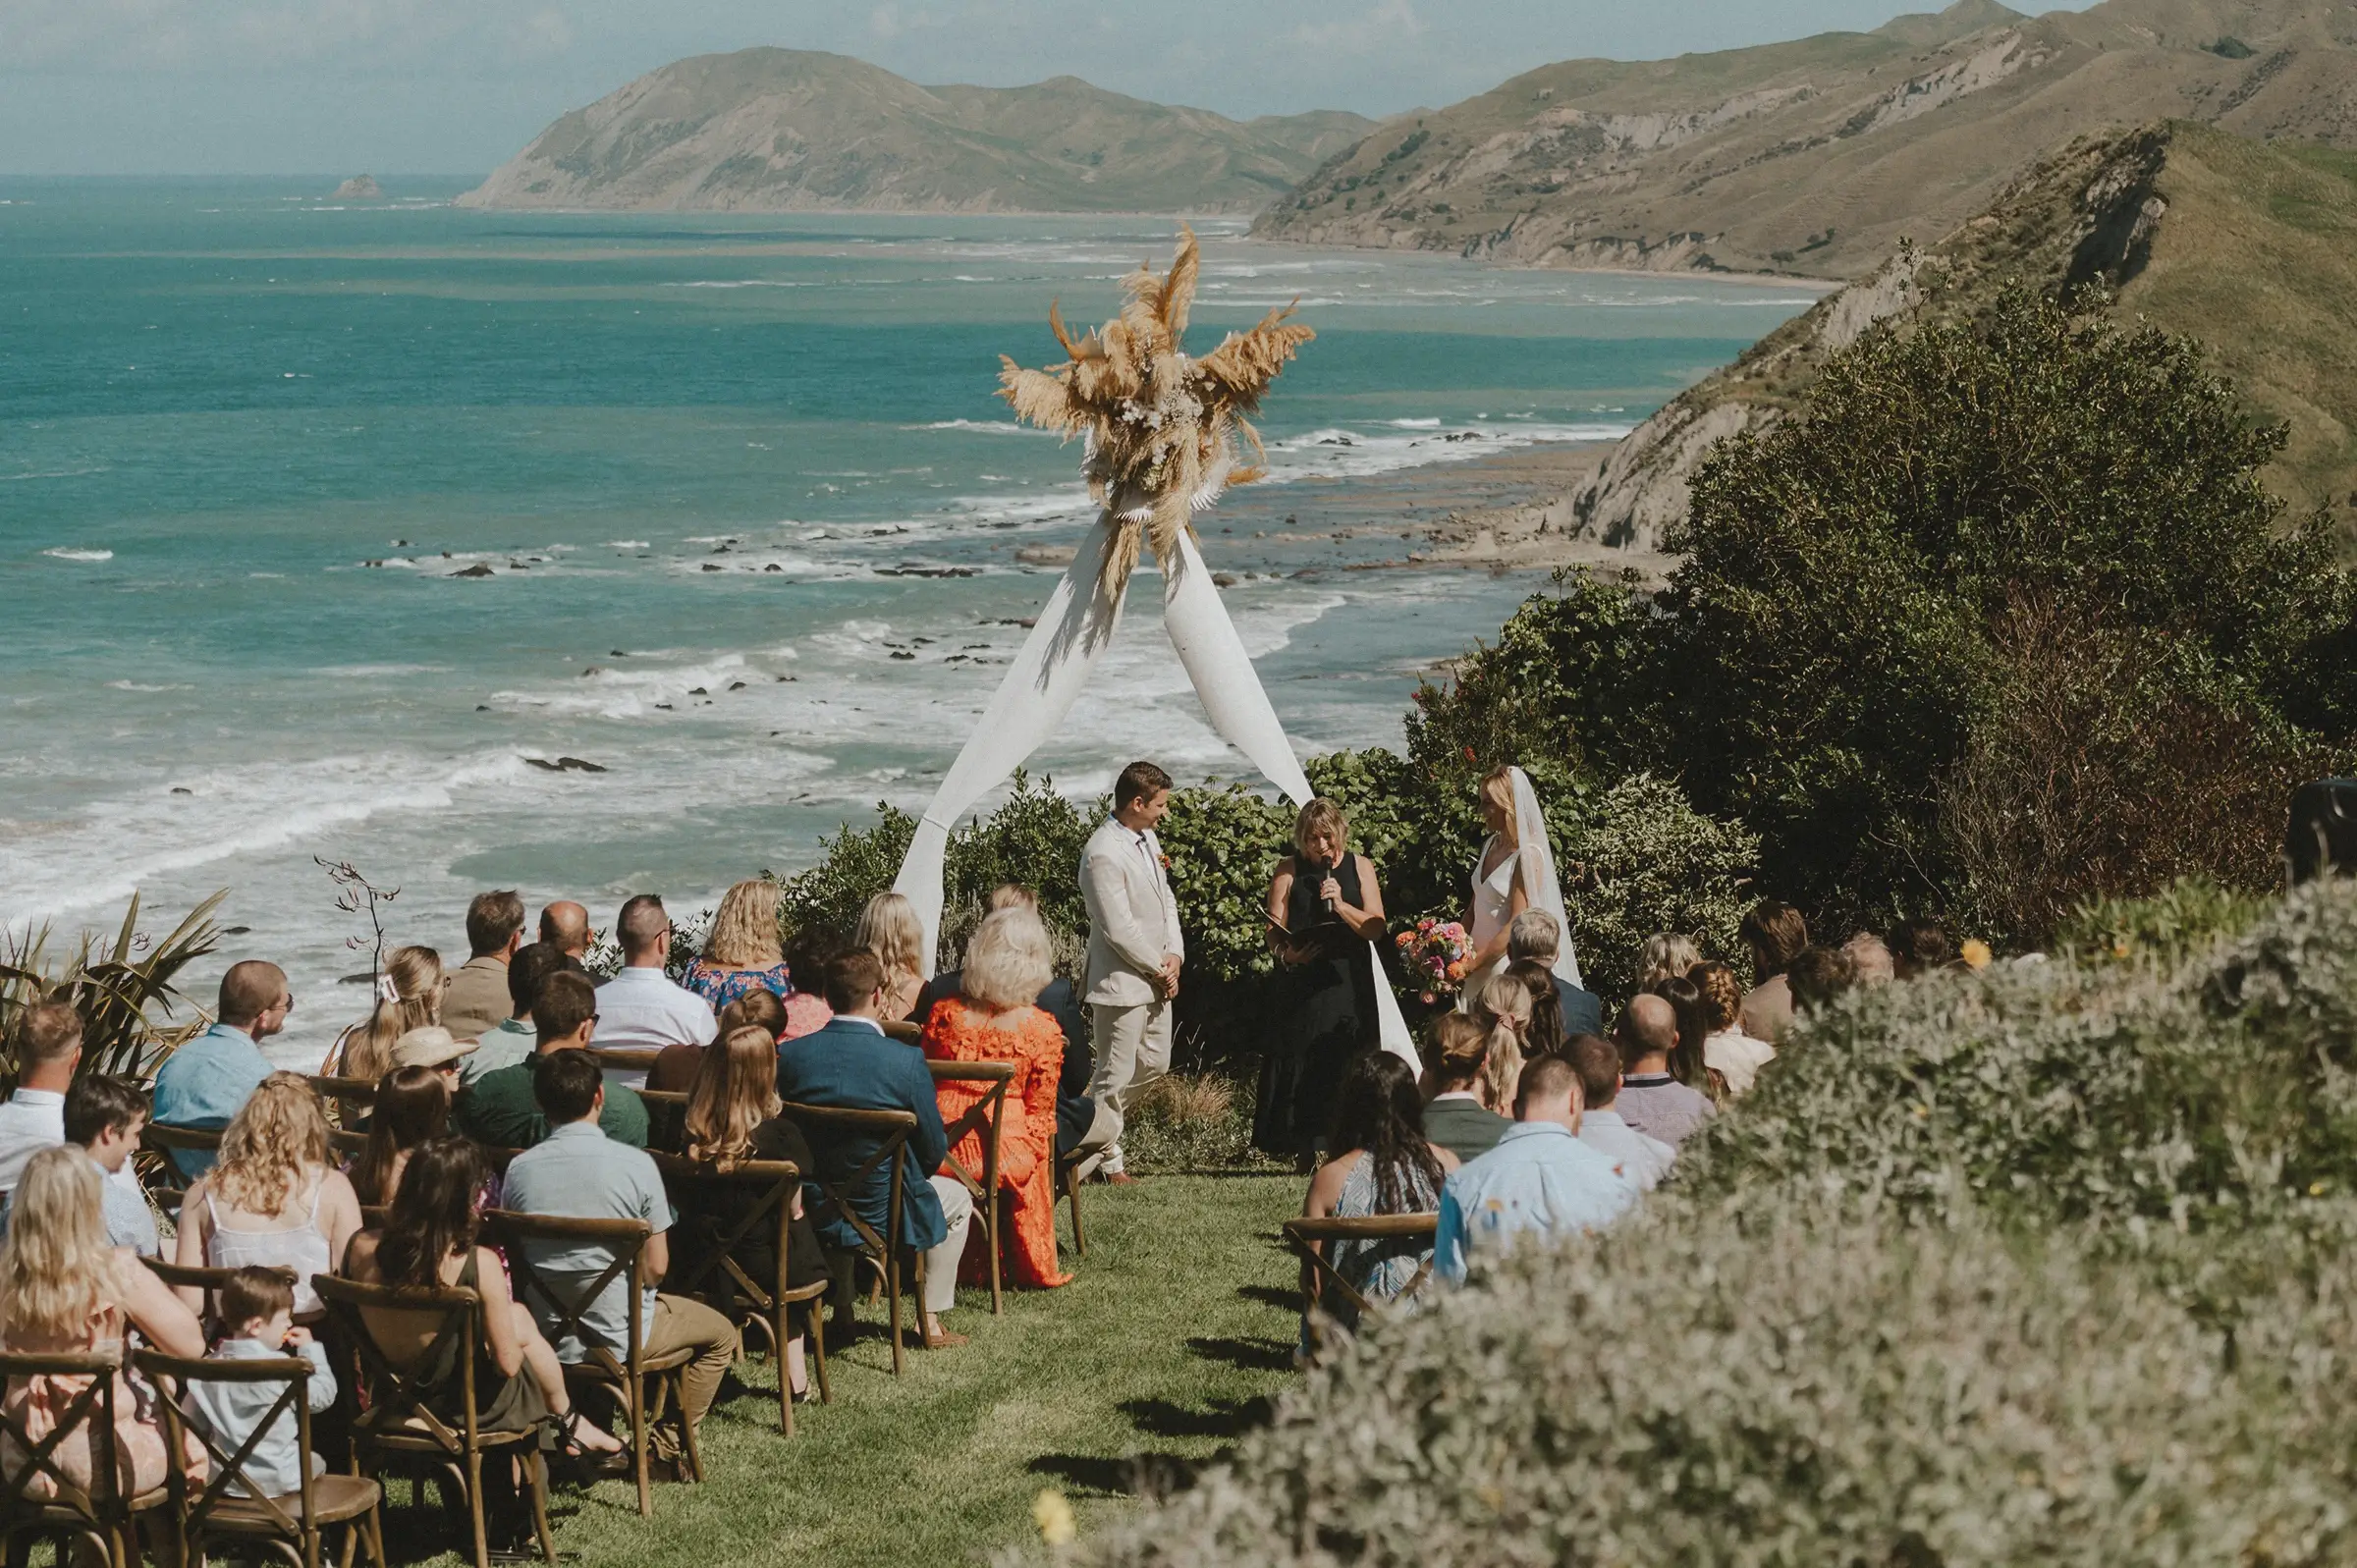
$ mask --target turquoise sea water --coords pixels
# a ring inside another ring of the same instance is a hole
[[[136,887],[161,911],[228,886],[236,949],[285,961],[301,999],[288,1053],[313,1053],[357,1009],[342,917],[311,856],[349,859],[401,893],[393,933],[463,957],[457,914],[479,887],[582,896],[604,921],[622,894],[651,888],[691,909],[739,874],[808,863],[820,834],[883,797],[916,805],[946,766],[1056,571],[1016,562],[1017,548],[1070,542],[1087,520],[1070,448],[1013,427],[992,396],[998,353],[1049,363],[1048,299],[1084,324],[1112,311],[1122,272],[1171,249],[1173,221],[474,213],[447,206],[451,189],[395,190],[392,204],[339,208],[306,183],[0,182],[0,921],[100,921]],[[1288,541],[1343,521],[1402,468],[1526,443],[1612,436],[1811,298],[1776,285],[1487,270],[1448,258],[1263,246],[1210,225],[1197,345],[1295,297],[1320,338],[1279,384],[1266,418],[1279,482],[1234,494],[1205,522],[1205,549],[1288,729],[1304,751],[1394,741],[1416,673],[1497,626],[1532,578],[1341,568],[1390,547]],[[1241,769],[1203,724],[1145,599],[1044,767],[1072,792],[1094,792],[1134,753],[1192,778]],[[551,774],[525,760],[570,755],[609,770]]]

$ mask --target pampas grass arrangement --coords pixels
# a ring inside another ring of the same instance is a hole
[[[1293,305],[1272,311],[1250,330],[1233,334],[1200,360],[1188,357],[1182,346],[1200,271],[1199,244],[1191,229],[1184,228],[1168,275],[1158,277],[1147,264],[1124,280],[1126,302],[1117,317],[1075,343],[1052,303],[1049,320],[1069,362],[1049,369],[1029,369],[1002,356],[1002,393],[1020,420],[1087,443],[1083,466],[1092,498],[1119,527],[1105,586],[1117,601],[1147,544],[1167,573],[1194,512],[1209,507],[1226,488],[1263,477],[1263,448],[1248,418],[1282,368],[1315,333],[1289,321]]]

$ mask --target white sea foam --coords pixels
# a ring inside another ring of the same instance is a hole
[[[194,689],[187,683],[143,683],[124,678],[106,682],[107,688],[139,693],[155,693]]]
[[[107,549],[95,548],[55,547],[42,551],[43,555],[63,561],[93,564],[111,561],[115,553]]]
[[[903,428],[936,430],[959,430],[997,435],[1020,435],[1056,438],[1054,432],[1038,430],[1011,420],[976,420],[965,417]]]

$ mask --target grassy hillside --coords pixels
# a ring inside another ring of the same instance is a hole
[[[833,54],[763,48],[677,61],[560,120],[461,201],[464,205],[741,210],[852,209],[942,211],[1253,211],[1264,205],[1328,156],[1358,142],[1374,123],[1354,114],[1320,112],[1240,123],[1205,111],[1130,99],[1067,76],[1024,87],[921,86],[866,63]]]
[[[1596,476],[1571,497],[1572,525],[1613,542],[1658,547],[1664,529],[1684,512],[1687,476],[1712,444],[1739,430],[1762,430],[1782,416],[1822,360],[1879,321],[1981,310],[2014,279],[2056,292],[2095,283],[2116,292],[2116,311],[2200,340],[2246,395],[2257,417],[2289,425],[2289,444],[2266,478],[2300,510],[2330,506],[2345,523],[2357,514],[2357,154],[2312,145],[2257,142],[2205,125],[2177,122],[2079,140],[2037,161],[1981,211],[1927,247],[1907,247],[1870,276],[1824,299],[1655,414],[1616,450]]]
[[[1904,17],[1871,33],[1831,33],[1787,43],[1650,62],[1573,61],[1544,67],[1453,107],[1388,124],[1324,167],[1259,221],[1260,234],[1308,242],[1443,249],[1535,265],[1753,270],[1852,278],[1879,264],[1904,236],[1934,239],[1981,208],[2030,160],[2075,136],[2167,117],[2217,123],[2247,136],[2357,144],[2357,33],[2331,0],[2110,0],[2086,12],[2024,18],[1993,0],[1964,0],[1936,16]]]

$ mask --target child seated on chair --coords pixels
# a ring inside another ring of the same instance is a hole
[[[298,1355],[311,1365],[306,1401],[314,1415],[333,1405],[338,1389],[323,1349],[308,1329],[293,1325],[293,1283],[284,1271],[266,1267],[238,1268],[219,1291],[221,1334],[206,1358],[212,1360],[259,1360]],[[278,1382],[237,1383],[192,1380],[189,1402],[192,1415],[205,1427],[215,1443],[234,1457],[284,1391]],[[299,1451],[299,1421],[292,1408],[282,1411],[241,1469],[265,1495],[282,1495],[300,1490],[306,1457]],[[325,1473],[323,1457],[315,1453],[306,1456],[313,1478]],[[233,1477],[227,1488],[235,1495],[249,1495],[247,1488]]]

